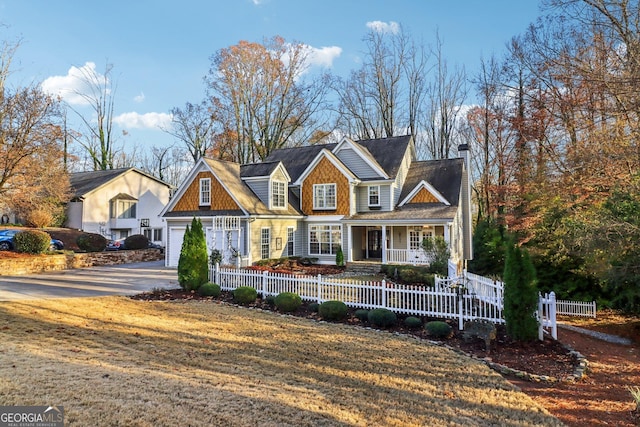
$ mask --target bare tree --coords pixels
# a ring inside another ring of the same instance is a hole
[[[89,156],[94,170],[102,170],[113,169],[117,158],[116,138],[113,132],[114,104],[115,87],[112,78],[113,64],[107,64],[102,75],[92,67],[84,67],[78,68],[82,74],[81,78],[83,88],[74,92],[91,107],[93,115],[84,115],[78,110],[69,105],[70,109],[76,113],[83,123],[86,133],[80,136],[77,140]]]
[[[423,104],[426,87],[425,75],[428,71],[428,56],[421,45],[416,44],[400,26],[397,32],[384,32],[372,30],[365,37],[367,51],[361,68],[352,72],[347,80],[336,80],[334,88],[339,97],[339,124],[348,135],[356,139],[364,139],[389,137],[402,133],[419,134],[418,121]]]
[[[436,33],[436,45],[433,52],[436,59],[435,74],[432,81],[427,90],[427,103],[423,127],[425,129],[424,143],[417,146],[420,156],[433,159],[448,159],[454,151],[456,138],[455,130],[459,125],[460,109],[466,98],[468,90],[466,80],[466,75],[464,69],[456,67],[451,72],[443,54],[442,47],[443,43]]]
[[[189,160],[189,155],[184,148],[173,145],[164,147],[153,147],[150,154],[145,155],[141,160],[140,167],[142,170],[176,187],[178,187],[186,177],[192,165]]]
[[[211,67],[206,80],[211,100],[222,128],[215,144],[220,150],[231,154],[233,160],[243,163],[252,162],[266,158],[274,149],[304,143],[318,130],[324,128],[325,124],[317,119],[325,108],[328,76],[313,77],[304,74],[308,71],[308,47],[299,43],[288,43],[280,37],[275,37],[261,44],[242,41],[237,45],[222,49],[211,58]]]
[[[214,134],[216,127],[220,123],[216,119],[214,109],[204,101],[199,104],[186,103],[183,109],[176,107],[171,110],[172,118],[172,129],[165,130],[184,144],[192,158],[194,163],[200,158],[205,156],[208,151],[212,149],[215,141]]]

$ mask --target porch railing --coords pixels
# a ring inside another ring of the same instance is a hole
[[[387,263],[394,264],[401,264],[422,265],[429,264],[431,261],[430,257],[422,249],[418,250],[394,249],[386,249],[386,255]]]

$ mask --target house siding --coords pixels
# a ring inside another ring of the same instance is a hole
[[[393,206],[396,206],[399,202],[400,193],[406,179],[412,160],[411,150],[407,149],[405,155],[397,173],[394,185],[393,184],[394,189],[393,194],[394,199],[393,202]]]
[[[209,172],[199,172],[174,207],[171,212],[189,211],[193,211],[201,209],[199,205],[199,180],[203,178],[211,178],[211,203],[210,210],[239,210],[240,208],[219,181]],[[209,211],[209,207],[202,207]]]
[[[250,242],[254,243],[250,246],[250,259],[254,262],[262,259],[261,254],[261,230],[269,227],[271,240],[270,247],[270,254],[269,258],[279,258],[286,257],[287,227],[294,227],[296,244],[298,246],[299,236],[299,222],[295,220],[269,219],[258,219],[250,224]],[[277,238],[281,238],[281,248],[277,250],[276,243]],[[296,255],[300,255],[299,248],[296,248]]]
[[[170,194],[169,186],[139,173],[134,170],[130,170],[117,177],[103,186],[85,195],[84,201],[70,208],[74,211],[70,217],[72,222],[68,222],[67,226],[88,232],[101,234],[110,239],[112,231],[109,226],[111,222],[110,213],[110,200],[120,193],[129,195],[137,199],[136,208],[136,218],[128,220],[117,219],[115,223],[120,228],[129,228],[129,234],[141,234],[140,219],[149,219],[149,228],[163,228],[164,224],[159,215],[165,205],[169,202]],[[81,206],[82,212],[77,212]]]
[[[265,205],[269,206],[269,181],[266,177],[264,180],[256,180],[244,181],[249,187],[256,195]]]
[[[382,211],[390,211],[392,207],[391,204],[391,185],[385,184],[379,185],[380,189],[380,208],[376,209],[370,209],[368,202],[368,185],[359,186],[356,188],[357,212]]]
[[[349,215],[351,206],[350,187],[348,179],[327,159],[323,158],[309,174],[302,184],[301,195],[301,202],[303,212],[308,215]],[[336,210],[313,210],[313,184],[329,184],[336,183]]]
[[[350,147],[348,148],[341,148],[335,155],[346,165],[348,165],[349,169],[359,178],[363,179],[370,178],[380,178],[380,175],[368,164],[362,159],[363,158]]]

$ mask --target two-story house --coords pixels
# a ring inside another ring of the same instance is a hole
[[[70,183],[73,194],[71,200],[67,205],[65,226],[72,228],[103,235],[109,239],[121,239],[133,234],[144,234],[151,241],[161,245],[165,243],[165,225],[159,214],[170,200],[171,185],[135,168],[118,169],[81,172],[70,174]]]
[[[341,247],[347,262],[363,261],[422,264],[428,263],[421,245],[423,239],[432,236],[441,236],[449,243],[453,260],[458,263],[471,258],[471,231],[466,146],[460,146],[462,158],[431,161],[417,161],[412,136],[356,141],[346,138],[338,143],[275,150],[264,162],[244,165],[206,158],[200,159],[162,213],[167,225],[167,266],[177,266],[185,228],[194,216],[200,218],[206,231],[208,247],[222,250],[224,264],[247,265],[260,259],[296,256],[317,258],[320,263],[335,263],[336,253]]]

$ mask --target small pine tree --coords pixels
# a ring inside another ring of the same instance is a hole
[[[538,301],[538,294],[536,286],[535,269],[530,259],[528,252],[512,244],[507,246],[504,275],[504,312],[507,334],[513,339],[519,341],[528,341],[536,338],[539,324],[534,316]]]
[[[185,233],[178,264],[178,280],[181,287],[186,291],[197,290],[200,286],[208,281],[208,257],[205,237],[201,221],[194,217],[192,221],[191,227],[187,226]]]
[[[340,267],[344,266],[344,255],[340,245],[339,246],[336,253],[336,265]]]

